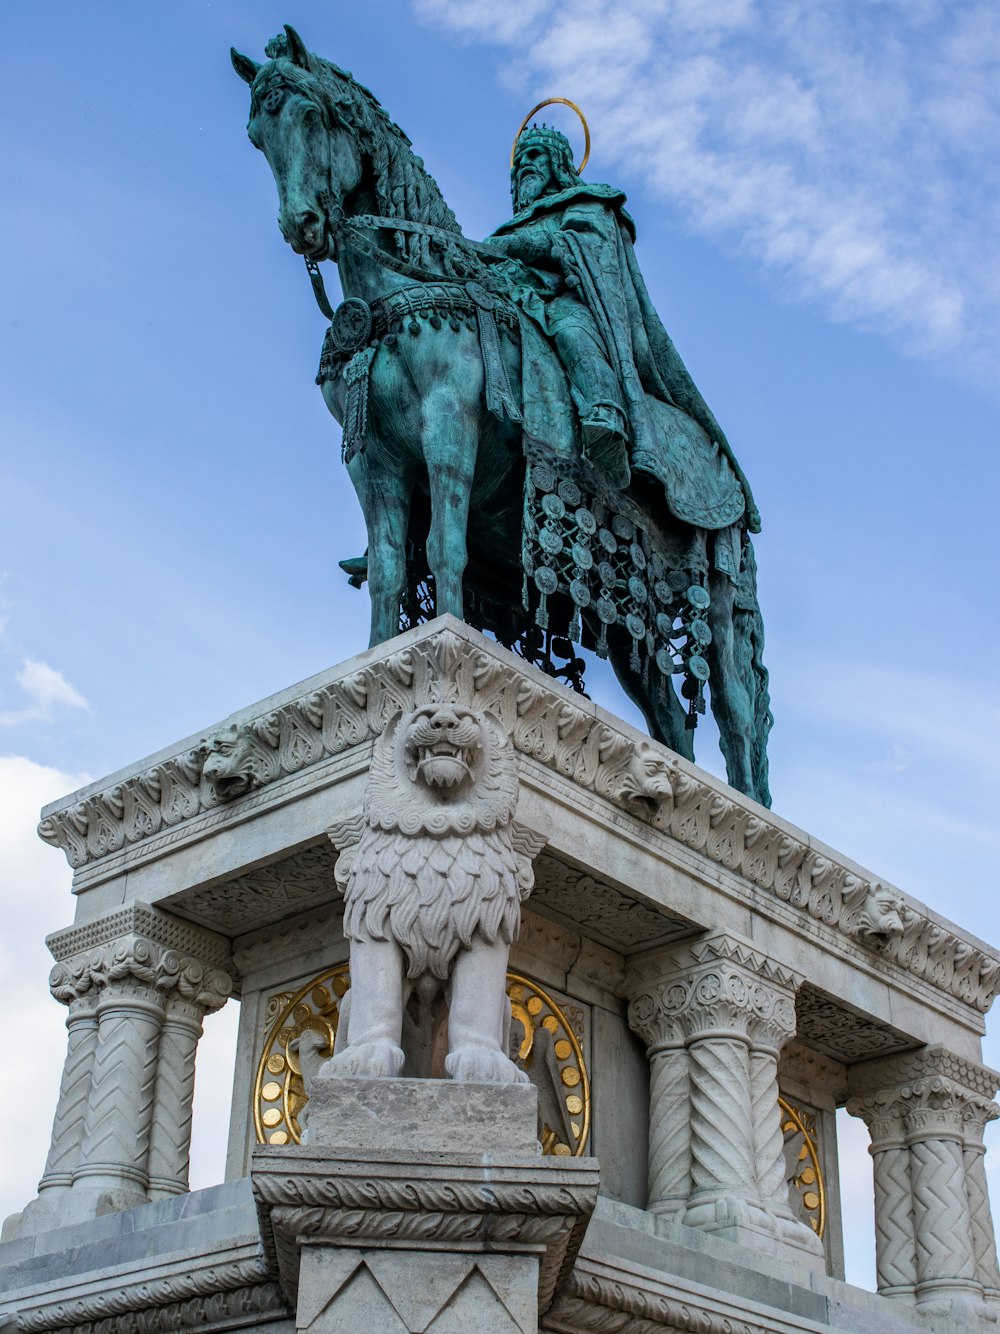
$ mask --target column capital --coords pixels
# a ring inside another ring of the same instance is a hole
[[[911,1139],[945,1136],[961,1139],[977,1137],[986,1123],[1000,1115],[1000,1108],[991,1100],[1000,1085],[1000,1073],[958,1056],[939,1043],[918,1050],[857,1065],[850,1069],[848,1112],[865,1120],[872,1132],[873,1144],[902,1135]]]
[[[68,1006],[86,995],[95,995],[112,985],[143,986],[164,998],[177,997],[208,1013],[221,1007],[231,994],[230,956],[228,940],[142,903],[132,903],[102,918],[57,932],[47,938],[47,944],[57,963],[50,973],[50,990],[55,998]]]
[[[775,962],[744,939],[729,933],[717,932],[685,940],[643,956],[631,964],[624,985],[629,999],[629,1023],[652,1051],[720,1032],[741,1038],[751,1046],[777,1051],[795,1032],[794,998],[803,976]]]

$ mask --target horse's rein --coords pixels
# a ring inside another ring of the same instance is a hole
[[[386,230],[420,235],[462,246],[484,261],[502,262],[506,257],[489,246],[443,228],[399,218],[363,215],[348,219],[325,198],[319,200],[330,218],[336,212],[339,216],[330,229],[333,237],[347,233],[352,244],[367,257],[396,272],[419,281],[439,279],[439,275],[429,274],[427,270],[390,254],[370,236],[371,232]],[[327,295],[318,260],[305,256],[304,260],[318,307],[326,319],[332,320],[333,309]]]

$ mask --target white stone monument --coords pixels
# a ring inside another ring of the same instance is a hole
[[[1000,986],[1000,954],[460,623],[441,617],[46,808],[39,830],[74,866],[75,922],[51,936],[53,997],[67,1007],[67,1058],[39,1195],[6,1224],[0,1252],[0,1330],[56,1334],[186,1330],[687,1332],[705,1334],[990,1330],[1000,1319],[1000,1282],[982,1158],[1000,1077],[979,1063],[983,1018]],[[242,1002],[226,1183],[189,1194],[187,1172],[196,1050],[203,1017],[234,995]],[[879,1296],[844,1283],[834,1113],[844,1103],[872,1132]]]

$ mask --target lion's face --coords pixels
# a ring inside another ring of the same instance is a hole
[[[256,772],[252,743],[245,731],[233,726],[217,734],[204,744],[206,756],[202,772],[220,797],[227,798],[244,795],[255,784]]]
[[[869,892],[858,916],[857,929],[859,934],[873,940],[884,941],[895,939],[902,935],[905,929],[903,918],[905,904],[901,897],[896,893],[882,885],[876,885]]]
[[[434,705],[421,708],[413,716],[403,737],[403,754],[407,772],[411,780],[438,791],[456,791],[475,781],[484,747],[482,723],[472,711],[445,705]]]

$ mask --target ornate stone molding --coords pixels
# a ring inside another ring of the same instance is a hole
[[[881,960],[904,970],[984,1013],[1000,989],[1000,955],[962,937],[903,896],[829,853],[749,800],[708,780],[669,752],[630,735],[587,702],[564,691],[460,623],[444,618],[405,636],[403,644],[351,671],[316,679],[306,693],[256,717],[242,715],[219,730],[253,739],[254,771],[245,796],[220,797],[218,775],[203,776],[205,745],[200,742],[103,790],[96,790],[47,814],[38,828],[42,839],[64,850],[71,865],[79,869],[202,816],[235,819],[263,799],[269,786],[373,740],[395,712],[442,700],[495,714],[516,750],[631,814],[637,823],[700,853]]]
[[[141,903],[133,903],[95,922],[56,933],[46,938],[50,951],[58,961],[50,974],[50,989],[55,999],[67,1004],[91,990],[130,979],[161,994],[174,993],[210,1012],[221,1007],[232,993],[232,977],[221,965],[230,963],[228,941],[182,922]]]
[[[668,1334],[771,1334],[782,1325],[738,1317],[733,1310],[712,1309],[708,1301],[700,1301],[694,1296],[684,1297],[659,1290],[646,1273],[640,1278],[617,1270],[614,1275],[596,1271],[585,1261],[579,1262],[542,1322],[542,1329],[569,1334],[652,1334],[659,1329]]]
[[[756,1045],[778,1049],[795,1031],[794,994],[802,980],[801,976],[769,959],[750,945],[728,934],[717,933],[677,943],[634,961],[626,973],[625,990],[630,997],[629,1022],[652,1052],[661,1046],[689,1041],[697,1035],[717,1032],[738,1033]]]
[[[229,1262],[105,1288],[102,1292],[24,1309],[18,1312],[16,1329],[27,1334],[129,1334],[156,1334],[169,1329],[245,1327],[247,1317],[279,1319],[289,1314],[277,1285],[269,1278],[266,1261],[259,1257]]]
[[[572,1266],[597,1199],[598,1171],[594,1159],[545,1159],[534,1156],[484,1158],[480,1155],[438,1155],[439,1162],[424,1161],[425,1155],[369,1154],[353,1150],[267,1148],[255,1149],[252,1174],[265,1252],[289,1299],[296,1300],[299,1253],[303,1239],[338,1246],[381,1246],[403,1241],[457,1247],[488,1242],[491,1250],[527,1245],[542,1246],[538,1310],[544,1310]]]

